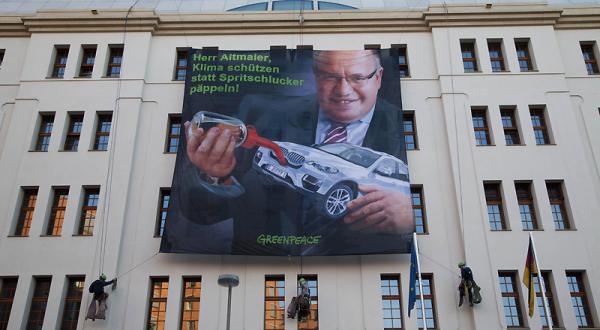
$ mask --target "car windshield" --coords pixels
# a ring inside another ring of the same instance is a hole
[[[380,158],[380,155],[366,149],[348,144],[342,143],[333,143],[335,144],[318,145],[317,148],[328,153],[342,158],[347,161],[366,168],[370,167],[376,160]]]

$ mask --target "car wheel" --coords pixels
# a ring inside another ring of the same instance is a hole
[[[348,212],[347,203],[354,199],[355,195],[353,189],[349,186],[345,184],[340,183],[331,188],[325,196],[323,208],[324,214],[331,218],[339,218],[345,215]]]

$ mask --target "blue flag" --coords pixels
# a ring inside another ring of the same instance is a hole
[[[414,307],[416,302],[416,284],[418,268],[416,251],[413,243],[411,251],[411,258],[410,275],[409,288],[408,311],[408,316],[410,317],[411,310],[415,308]]]

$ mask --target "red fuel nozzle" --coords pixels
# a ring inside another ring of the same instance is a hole
[[[243,147],[249,149],[254,147],[259,146],[265,147],[272,150],[275,154],[277,158],[279,163],[283,166],[287,165],[287,162],[279,145],[268,139],[262,137],[257,134],[255,127],[251,125],[247,125],[247,135],[245,141],[240,145]]]

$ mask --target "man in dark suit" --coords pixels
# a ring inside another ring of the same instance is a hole
[[[329,221],[319,216],[310,203],[297,193],[280,185],[272,185],[268,179],[250,170],[254,151],[235,149],[235,140],[230,131],[212,128],[207,132],[194,128],[187,141],[187,168],[192,172],[179,188],[180,206],[184,214],[203,220],[204,224],[219,222],[226,218],[234,218],[233,253],[293,255],[355,254],[361,252],[398,252],[400,238],[413,232],[412,211],[409,196],[400,192],[380,189],[372,186],[358,186],[363,195],[348,203],[349,212],[342,221]],[[286,97],[276,96],[246,97],[240,106],[238,117],[245,123],[254,125],[260,135],[269,139],[303,144],[345,142],[370,148],[398,156],[403,145],[400,113],[397,108],[377,97],[383,73],[378,54],[373,51],[322,51],[314,56],[314,71],[317,88],[317,97]],[[282,245],[262,246],[255,242],[259,234],[287,235],[312,235],[321,237],[321,243],[311,247]],[[190,126],[186,122],[186,132]]]

